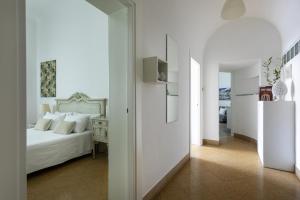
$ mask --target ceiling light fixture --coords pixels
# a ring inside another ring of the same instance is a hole
[[[244,3],[243,0],[226,0],[224,5],[222,11],[221,15],[223,19],[228,20],[232,20],[237,19],[244,15],[246,11],[246,8]]]

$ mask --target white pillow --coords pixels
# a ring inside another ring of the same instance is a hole
[[[69,134],[73,131],[75,124],[75,122],[73,122],[61,121],[61,123],[60,121],[56,127],[55,126],[54,133],[63,134]]]
[[[73,115],[73,112],[56,112],[53,114],[57,115],[61,115],[59,116],[64,115],[66,116]]]
[[[94,118],[100,118],[100,114],[86,114],[78,113],[74,112],[73,115],[80,116],[84,116],[89,118],[88,121],[87,128],[85,129],[90,130],[92,130],[93,129],[92,124],[92,123],[91,119]]]
[[[51,125],[52,120],[50,119],[39,119],[36,124],[34,128],[36,130],[47,131]]]
[[[59,122],[63,121],[66,115],[64,114],[55,114],[47,112],[43,118],[44,119],[51,119],[52,121],[50,128],[50,130],[54,130],[56,126],[57,126]]]
[[[226,111],[226,108],[220,108],[219,114],[221,115],[225,115]]]
[[[66,119],[65,117],[64,121],[69,122],[74,122],[76,123],[74,128],[74,132],[76,133],[80,133],[85,131],[87,127],[89,121],[89,117],[87,116],[73,115],[69,115],[71,116],[66,116]]]

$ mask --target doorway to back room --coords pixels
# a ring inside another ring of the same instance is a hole
[[[229,72],[219,72],[219,137],[220,139],[225,138],[231,136],[231,73]]]

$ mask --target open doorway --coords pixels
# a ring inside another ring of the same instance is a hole
[[[231,136],[231,73],[229,72],[219,72],[219,136],[220,140],[227,137]]]
[[[257,136],[257,113],[258,91],[260,80],[260,61],[256,60],[249,60],[247,61],[240,61],[220,64],[219,69],[219,131],[220,141],[223,143],[231,141],[230,136],[233,136],[248,141],[252,141],[256,142]]]
[[[44,0],[40,1],[26,0],[27,14],[26,18],[27,40],[27,149],[28,199],[116,199],[133,199],[135,195],[135,148],[134,137],[135,109],[134,38],[134,5],[130,0],[94,1],[76,0],[72,2],[68,0]]]
[[[196,145],[198,146],[202,145],[201,130],[201,78],[201,70],[200,65],[195,59],[191,57],[190,60],[190,134],[191,134],[190,139],[191,147],[192,145]]]

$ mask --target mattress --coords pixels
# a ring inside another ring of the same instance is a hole
[[[26,155],[27,159],[26,168],[27,174],[49,167],[60,164],[69,160],[92,152],[92,131],[87,131],[80,133],[75,133],[67,135],[53,133],[53,131],[40,131],[32,129],[27,129],[27,153]]]

